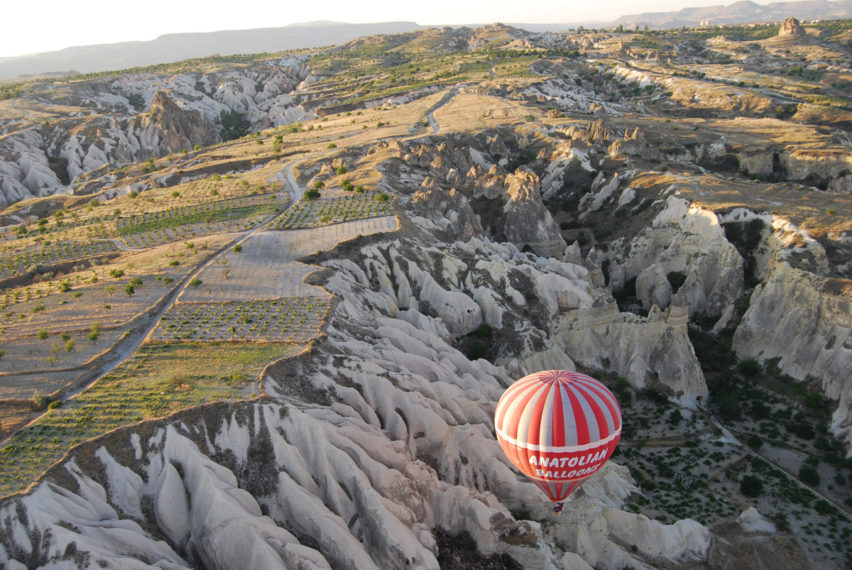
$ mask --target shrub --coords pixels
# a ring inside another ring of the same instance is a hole
[[[763,483],[759,477],[752,475],[744,475],[740,481],[740,490],[743,495],[747,497],[757,497],[761,495],[763,490]]]
[[[32,397],[31,402],[32,408],[35,410],[43,410],[49,405],[52,400],[50,396],[43,394],[40,390],[35,390]]]
[[[45,329],[40,329],[37,334],[38,338],[43,341],[47,339],[49,335],[48,331]]]
[[[341,175],[345,174],[348,170],[347,169],[344,165],[340,165],[336,170],[337,175]]]
[[[815,467],[808,465],[803,465],[799,471],[798,476],[801,481],[807,484],[814,486],[818,485],[820,481],[819,475]]]
[[[673,426],[677,426],[683,419],[682,414],[679,409],[675,409],[668,415],[668,423]]]
[[[745,360],[738,363],[737,368],[740,373],[747,377],[752,378],[756,377],[761,374],[762,368],[760,364],[756,359],[752,358]]]
[[[128,284],[125,288],[125,292],[127,296],[133,296],[135,293],[135,288],[131,285]]]
[[[311,189],[306,191],[304,195],[306,199],[313,200],[314,200],[320,197],[320,192],[315,189]]]
[[[201,285],[203,282],[198,277],[192,279],[189,283],[190,286],[197,287]]]
[[[493,331],[491,326],[486,323],[482,323],[473,334],[480,338],[488,338],[493,335]]]
[[[121,269],[113,269],[111,270],[110,271],[110,276],[111,276],[117,279],[122,277],[124,275],[124,271]]]
[[[753,449],[758,450],[762,445],[762,439],[758,436],[753,434],[748,436],[746,440],[747,445]]]
[[[487,351],[487,347],[484,342],[477,340],[471,343],[466,352],[467,358],[472,361],[482,358],[486,355]]]
[[[249,131],[251,124],[242,113],[234,110],[222,110],[216,122],[219,126],[220,137],[225,141],[236,139],[245,136]]]
[[[736,393],[730,391],[726,391],[717,398],[716,404],[719,414],[723,420],[732,420],[739,419],[741,411],[740,410],[739,398]]]
[[[686,279],[686,275],[682,272],[676,271],[667,273],[667,278],[672,288],[672,290],[676,292],[682,286]]]
[[[238,244],[234,246],[233,251],[236,253],[238,253],[242,251],[242,246],[239,244]]]

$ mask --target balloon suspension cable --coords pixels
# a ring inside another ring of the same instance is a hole
[[[564,506],[564,502],[556,502],[553,508],[553,512],[558,515],[563,510]]]

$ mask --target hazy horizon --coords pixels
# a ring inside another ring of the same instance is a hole
[[[585,5],[570,5],[557,0],[544,0],[521,3],[476,1],[461,4],[447,0],[436,0],[427,6],[384,1],[359,4],[338,0],[281,7],[250,0],[241,3],[238,11],[231,3],[213,2],[205,4],[204,9],[162,0],[150,0],[141,9],[130,12],[115,9],[115,4],[100,0],[71,3],[50,0],[46,3],[17,3],[3,8],[8,22],[15,23],[5,34],[0,35],[0,59],[60,50],[68,47],[152,40],[163,35],[179,33],[195,33],[277,27],[317,21],[329,21],[353,24],[404,21],[426,26],[437,25],[471,25],[496,22],[523,24],[563,24],[595,21],[610,22],[621,16],[638,13],[676,11],[682,8],[731,4],[734,0],[651,0],[640,5],[626,0],[603,0]],[[755,0],[759,4],[768,4],[769,0]]]

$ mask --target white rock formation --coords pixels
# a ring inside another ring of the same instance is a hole
[[[682,304],[687,302],[690,315],[703,312],[711,316],[719,316],[741,296],[743,288],[742,258],[733,245],[726,240],[724,232],[715,214],[676,196],[668,197],[665,208],[657,214],[651,227],[645,229],[634,238],[615,245],[614,263],[610,269],[612,289],[617,291],[632,277],[636,277],[636,294],[647,310],[656,305],[661,308],[667,307],[676,293]],[[677,292],[673,291],[667,275],[673,272],[683,273],[685,280]]]
[[[847,280],[818,277],[811,273],[794,268],[787,262],[781,261],[775,264],[765,284],[754,289],[748,309],[734,335],[733,347],[738,357],[765,360],[777,358],[779,367],[786,373],[798,379],[820,378],[825,396],[840,401],[832,419],[831,431],[852,445],[852,366],[852,308]]]

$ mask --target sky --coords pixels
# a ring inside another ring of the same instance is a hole
[[[735,0],[648,0],[638,3],[633,0],[429,0],[425,2],[399,0],[359,1],[347,0],[286,0],[275,2],[264,0],[212,0],[202,3],[173,0],[144,0],[140,2],[122,2],[114,0],[4,0],[0,13],[3,23],[0,35],[0,58],[56,50],[66,47],[153,39],[166,33],[197,32],[284,26],[290,24],[321,20],[352,23],[365,23],[395,21],[413,21],[421,25],[459,25],[493,23],[574,23],[590,21],[611,21],[622,15],[644,12],[675,11],[685,7],[731,4]],[[763,5],[769,0],[758,0]]]

